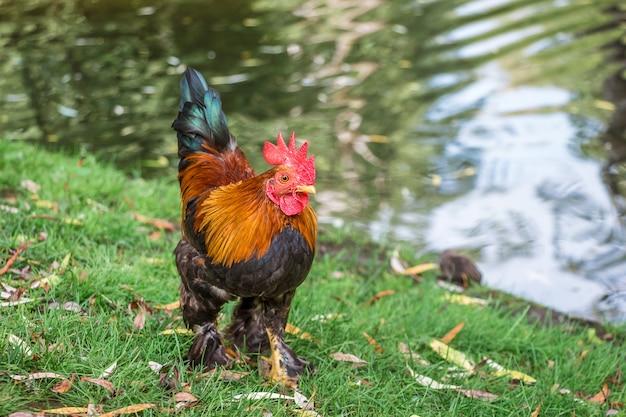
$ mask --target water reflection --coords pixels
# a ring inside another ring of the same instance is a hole
[[[7,58],[0,61],[0,119],[3,135],[101,155],[136,174],[174,179],[175,140],[169,126],[176,110],[178,79],[186,64],[196,66],[220,89],[233,131],[256,166],[261,167],[259,144],[278,130],[296,130],[301,137],[311,138],[320,176],[319,212],[322,222],[357,224],[381,240],[408,240],[421,250],[455,247],[478,249],[489,284],[580,315],[626,319],[626,302],[617,297],[598,298],[626,289],[623,234],[614,198],[602,181],[602,142],[611,143],[616,155],[626,155],[622,140],[607,140],[620,130],[620,120],[603,125],[626,95],[601,100],[600,89],[606,79],[623,86],[624,75],[608,62],[607,45],[622,45],[618,19],[624,15],[617,1],[484,0],[480,1],[282,0],[184,1],[95,1],[71,3],[31,0],[20,2],[0,0],[0,45]],[[616,156],[606,171],[614,192],[620,192],[623,160]]]

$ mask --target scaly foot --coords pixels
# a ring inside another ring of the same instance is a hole
[[[212,369],[219,365],[228,366],[233,360],[227,355],[220,336],[214,324],[208,323],[199,328],[197,332],[193,343],[188,353],[188,359],[192,366],[196,366],[201,365],[208,369]]]
[[[296,389],[299,377],[307,367],[308,364],[297,356],[269,327],[266,331],[268,336],[271,353],[269,357],[262,357],[262,374],[271,381],[289,388]]]

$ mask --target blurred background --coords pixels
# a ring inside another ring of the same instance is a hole
[[[319,193],[315,202],[322,224],[353,226],[384,242],[408,241],[418,254],[452,248],[473,252],[489,285],[576,315],[626,322],[626,238],[622,224],[626,207],[626,4],[617,0],[262,0],[148,1],[86,0],[82,1],[0,0],[0,136],[80,153],[93,153],[134,176],[157,177],[175,183],[176,141],[170,126],[177,112],[179,77],[188,64],[200,70],[221,93],[231,128],[254,165],[263,170],[260,149],[262,141],[293,130],[309,141],[317,158]]]

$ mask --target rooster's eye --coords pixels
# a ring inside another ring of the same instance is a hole
[[[285,174],[284,174],[279,177],[279,181],[282,183],[285,183],[289,181],[289,176]]]

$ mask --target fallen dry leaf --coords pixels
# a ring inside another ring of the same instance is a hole
[[[462,294],[453,294],[445,293],[443,299],[451,303],[462,305],[467,305],[484,306],[488,305],[488,301],[483,299],[472,297],[467,296]]]
[[[6,262],[4,266],[0,269],[0,276],[1,276],[7,273],[20,255],[21,254],[25,251],[26,251],[30,244],[29,242],[24,242],[20,244],[20,245],[12,254]]]
[[[109,377],[114,373],[117,368],[117,361],[116,361],[113,363],[108,367],[100,374],[98,378],[101,379],[105,379]]]
[[[373,346],[375,352],[380,353],[384,353],[384,350],[380,344],[371,336],[368,333],[364,332],[362,334],[370,345]]]
[[[37,199],[36,201],[35,199],[35,204],[37,207],[51,210],[55,212],[59,212],[59,204],[56,202],[48,200]]]
[[[387,289],[389,290],[384,290],[377,293],[368,300],[367,305],[371,305],[378,301],[382,298],[393,295],[397,292],[395,290]]]
[[[410,367],[408,369],[411,375],[420,385],[436,390],[450,390],[458,392],[467,397],[487,401],[495,401],[499,396],[489,392],[479,390],[467,389],[456,385],[444,384],[426,376],[415,373]]]
[[[152,218],[142,215],[138,213],[133,213],[134,219],[141,223],[151,225],[158,229],[164,230],[168,232],[174,232],[176,229],[174,224],[168,220],[156,218]]]
[[[133,321],[133,325],[135,329],[140,330],[142,330],[145,326],[146,316],[147,312],[144,308],[140,308],[138,312]]]
[[[396,248],[392,254],[391,258],[390,259],[390,263],[391,269],[395,272],[399,274],[402,274],[406,269],[406,268],[399,255],[399,252]]]
[[[611,392],[608,386],[608,384],[604,383],[601,390],[597,393],[588,399],[589,402],[601,405],[605,403],[607,400]]]
[[[429,366],[431,363],[416,352],[410,350],[409,346],[403,342],[398,342],[398,351],[406,358],[404,359],[409,359],[423,366]]]
[[[530,417],[539,417],[542,406],[542,404],[537,405],[537,406],[532,413]]]
[[[100,415],[99,417],[113,417],[124,414],[132,414],[149,409],[154,408],[156,405],[149,403],[142,403],[120,408]]]
[[[27,191],[33,194],[37,194],[40,190],[41,186],[35,182],[29,179],[25,179],[20,182],[20,186]]]
[[[184,335],[194,335],[194,334],[193,330],[185,328],[175,328],[173,329],[167,329],[160,332],[161,335],[171,335],[175,334]]]
[[[163,367],[163,365],[153,361],[149,361],[148,364],[149,368],[154,372],[158,374],[161,370]]]
[[[255,400],[275,399],[294,400],[294,397],[276,393],[268,392],[251,392],[253,393],[239,394],[234,396],[233,401],[250,400],[257,401]]]
[[[223,368],[220,372],[219,378],[224,381],[231,382],[235,382],[239,381],[250,374],[250,372],[238,371],[232,371],[224,369]]]
[[[438,265],[434,263],[423,263],[418,265],[405,269],[402,274],[405,275],[418,275],[428,271],[437,269]]]
[[[197,402],[198,400],[199,399],[192,394],[188,392],[179,392],[174,395],[174,400],[177,402]]]
[[[33,413],[25,411],[17,411],[19,412],[15,412],[8,415],[8,417],[37,417]]]
[[[447,281],[437,280],[436,285],[445,290],[454,293],[461,293],[465,291],[466,290],[462,287],[448,282]]]
[[[26,375],[12,375],[10,376],[13,380],[18,381],[45,379],[66,379],[66,376],[51,372],[36,372]]]
[[[472,373],[474,372],[476,366],[474,362],[467,358],[467,357],[464,353],[450,347],[446,344],[436,339],[431,339],[429,345],[439,356],[448,361]]]
[[[457,335],[463,328],[465,324],[464,322],[460,322],[452,329],[445,335],[440,339],[442,342],[448,345],[452,342]]]
[[[88,409],[85,407],[60,407],[62,408],[58,408],[43,410],[41,411],[45,414],[66,415],[84,414],[88,412]]]
[[[189,408],[196,404],[200,400],[192,394],[188,392],[179,392],[174,395],[174,399],[176,403],[175,408],[176,410],[180,410],[184,408]]]
[[[73,383],[72,379],[64,379],[60,382],[55,385],[51,390],[56,393],[61,394],[67,393],[72,387]]]
[[[16,301],[12,301],[0,302],[0,307],[11,307],[23,304],[29,303],[36,300],[23,297],[20,300]]]
[[[179,300],[166,304],[159,304],[154,307],[155,309],[159,310],[172,311],[180,308],[180,300]]]
[[[30,358],[34,355],[33,354],[32,350],[26,342],[17,336],[12,334],[9,334],[8,338],[8,342],[11,346],[12,345],[22,352],[23,355],[29,358]]]
[[[485,365],[489,370],[491,374],[497,377],[506,377],[512,380],[516,381],[520,381],[528,384],[532,384],[536,383],[536,379],[524,373],[519,371],[511,370],[504,368],[503,366],[488,358],[484,358],[483,361]]]
[[[492,393],[485,391],[470,389],[458,388],[454,390],[464,395],[469,398],[479,399],[486,401],[492,401],[497,400],[498,396]]]
[[[400,258],[398,250],[395,250],[392,255],[390,259],[390,263],[392,270],[398,274],[403,275],[419,275],[425,272],[439,268],[438,265],[434,263],[424,263],[416,265],[412,267],[405,267],[403,262]]]
[[[104,379],[87,377],[81,377],[80,380],[82,382],[86,382],[97,385],[103,388],[109,392],[111,394],[115,394],[115,389],[113,385],[110,381]]]
[[[329,313],[327,314],[318,314],[312,317],[311,319],[312,321],[316,321],[322,323],[324,323],[336,320],[344,317],[345,315],[344,314],[336,313]]]
[[[337,361],[346,362],[352,363],[354,367],[361,367],[366,365],[367,363],[366,361],[352,354],[339,352],[335,352],[330,355],[330,357]]]
[[[313,342],[317,342],[316,341],[310,333],[302,331],[299,327],[296,326],[289,323],[286,324],[285,331],[286,333],[297,336],[301,339]]]
[[[70,301],[62,304],[55,302],[48,304],[48,309],[54,310],[59,309],[76,313],[81,313],[82,309],[79,304],[75,302]]]
[[[308,399],[308,398],[298,391],[294,391],[294,401],[297,406],[301,409],[306,410],[314,410],[314,405],[313,401]]]

